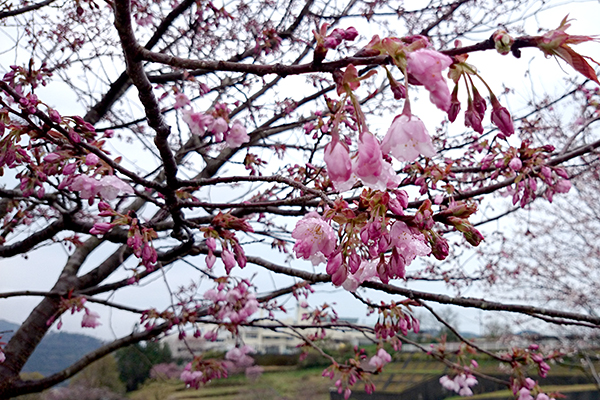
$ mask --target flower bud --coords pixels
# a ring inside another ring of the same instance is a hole
[[[461,106],[460,101],[458,101],[458,85],[455,85],[455,86],[451,95],[451,101],[450,106],[447,113],[448,113],[448,118],[450,122],[454,122],[456,119],[460,110]]]
[[[493,109],[491,119],[493,123],[497,126],[502,133],[501,138],[505,138],[514,134],[514,127],[512,119],[510,114],[506,108],[502,107],[496,98],[492,96],[492,103]]]
[[[522,166],[522,162],[519,157],[515,157],[511,159],[508,165],[512,170],[517,171],[521,170]]]
[[[504,55],[508,54],[511,50],[512,44],[514,43],[514,39],[504,30],[498,30],[492,34],[492,38],[495,44],[496,49],[500,54]]]

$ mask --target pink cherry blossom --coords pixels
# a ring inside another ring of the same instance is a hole
[[[248,135],[245,127],[239,122],[235,121],[227,134],[226,139],[226,143],[228,147],[233,148],[237,148],[241,146],[241,145],[250,141],[250,137]]]
[[[70,163],[63,167],[62,174],[65,175],[71,175],[75,172],[77,168],[77,164],[75,163]]]
[[[474,107],[473,102],[469,99],[467,111],[465,113],[465,126],[470,127],[474,130],[480,134],[482,134],[484,130],[481,119],[481,117]],[[493,116],[492,119],[493,121]]]
[[[53,163],[61,159],[62,158],[60,154],[56,153],[53,152],[46,155],[43,160],[47,163]]]
[[[366,281],[370,281],[377,277],[377,262],[369,261],[362,261],[357,271],[353,274],[349,274],[345,280],[342,285],[345,289],[351,292],[356,291],[361,284]]]
[[[403,221],[395,221],[390,231],[391,244],[398,249],[398,251],[403,257],[408,265],[418,256],[423,256],[428,255],[432,250],[427,246],[425,237],[420,232],[411,230]]]
[[[383,348],[382,348],[378,350],[377,354],[370,359],[369,364],[370,365],[378,369],[379,369],[389,362],[391,362],[392,358],[390,354],[386,352]]]
[[[97,320],[101,317],[100,316],[99,314],[93,311],[86,309],[82,319],[81,326],[85,328],[87,327],[91,328],[95,328],[102,324]]]
[[[85,165],[89,166],[93,166],[97,165],[100,161],[99,157],[95,154],[93,153],[89,153],[86,155],[85,164]]]
[[[192,364],[190,361],[186,366],[180,376],[180,378],[187,386],[191,387],[198,388],[202,382],[203,372],[199,371],[192,371]]]
[[[113,228],[114,225],[110,223],[104,222],[98,222],[94,224],[94,226],[90,229],[89,233],[95,235],[102,235],[106,234],[109,230]]]
[[[519,157],[515,157],[513,158],[512,158],[508,165],[512,170],[517,171],[521,170],[522,166],[522,162]]]
[[[73,180],[70,186],[71,190],[80,192],[80,196],[84,199],[90,199],[96,196],[98,192],[98,188],[97,187],[99,183],[97,180],[86,175],[77,175]]]
[[[384,190],[387,188],[396,188],[400,182],[397,178],[397,175],[390,164],[383,160],[379,142],[371,133],[364,133],[358,144],[358,153],[353,166],[353,170],[356,176],[367,186],[373,189]]]
[[[176,109],[182,108],[186,105],[190,104],[190,100],[189,99],[185,94],[180,92],[175,95],[175,102],[173,107]]]
[[[189,110],[184,110],[182,113],[182,117],[183,121],[187,124],[192,134],[200,136],[204,136],[207,127],[212,125],[214,121],[213,117],[209,115],[201,113],[195,113]]]
[[[498,136],[503,139],[514,134],[514,126],[511,115],[506,108],[501,106],[501,105],[495,96],[492,96],[491,99],[493,110],[492,109],[491,121],[498,127],[501,132]]]
[[[382,154],[378,140],[371,134],[367,132],[363,134],[358,144],[358,155],[356,164],[354,170],[357,176],[363,180],[372,179],[377,177],[381,174],[383,165]]]
[[[556,182],[554,188],[557,193],[567,193],[571,190],[572,185],[570,181],[565,179],[561,179]]]
[[[207,268],[211,269],[214,265],[216,261],[216,256],[211,252],[206,256],[205,260],[207,267]]]
[[[452,380],[446,375],[440,378],[439,382],[445,389],[453,391],[457,393],[461,396],[472,396],[473,394],[471,387],[478,384],[476,377],[470,374],[464,374],[464,373],[455,376]]]
[[[407,71],[422,84],[423,84],[430,93],[430,99],[437,107],[443,111],[448,111],[451,101],[451,96],[445,79],[441,72],[452,64],[452,59],[446,55],[430,49],[421,49],[416,51],[409,53],[407,57]]]
[[[440,384],[446,389],[452,391],[459,392],[460,388],[456,382],[448,377],[446,374],[439,379]]]
[[[215,135],[215,140],[220,143],[223,139],[223,135],[228,129],[229,128],[227,122],[221,117],[215,119],[208,129],[209,131]]]
[[[229,350],[225,355],[225,359],[226,359],[234,363],[236,366],[244,368],[249,367],[254,364],[254,359],[247,354],[255,353],[255,350],[251,346],[245,345],[241,347],[235,347]]]
[[[337,190],[342,191],[348,190],[353,186],[354,182],[351,181],[352,171],[352,164],[348,150],[343,143],[331,141],[325,148],[324,155],[324,160],[327,166],[328,175],[334,186]]]
[[[533,400],[533,396],[530,394],[530,390],[524,387],[520,389],[518,393],[519,393],[517,400]]]
[[[226,249],[224,249],[221,254],[221,258],[225,267],[227,274],[229,274],[236,264],[236,261],[234,256],[232,252]]]
[[[5,353],[4,353],[1,348],[0,351],[0,363],[3,363],[6,359]]]
[[[296,242],[293,248],[297,257],[310,260],[312,261],[313,265],[317,265],[325,260],[324,257],[328,256],[334,251],[337,241],[335,233],[329,224],[323,220],[321,216],[315,212],[311,212],[298,222],[293,230],[292,235]]]
[[[433,157],[436,153],[432,143],[431,138],[427,132],[425,126],[421,120],[415,116],[411,115],[401,114],[395,118],[381,144],[381,149],[384,154],[391,153],[397,160],[409,162],[413,161],[422,155],[428,157]]]
[[[129,185],[114,175],[107,175],[100,179],[99,185],[100,183],[99,194],[105,199],[110,200],[114,200],[119,194],[121,192],[129,194],[133,194],[134,192],[133,188]]]
[[[70,186],[71,190],[80,192],[80,196],[85,199],[93,199],[96,195],[100,195],[107,200],[113,200],[122,192],[130,194],[135,193],[132,187],[114,175],[105,176],[99,180],[85,175],[78,175],[73,180]]]

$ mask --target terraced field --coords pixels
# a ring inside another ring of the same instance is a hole
[[[334,386],[331,380],[321,377],[322,367],[306,369],[296,369],[296,367],[266,367],[264,373],[254,382],[241,375],[236,375],[224,380],[215,381],[198,390],[185,388],[181,381],[156,381],[148,383],[139,390],[130,394],[131,400],[197,400],[208,399],[231,400],[330,400],[330,388]],[[386,366],[384,373],[371,377],[377,388],[377,393],[384,397],[404,399],[400,392],[413,398],[412,391],[433,386],[436,392],[440,388],[436,380],[447,372],[440,363],[419,356],[407,355]],[[580,368],[554,365],[549,379],[559,379],[560,384],[541,383],[547,392],[559,391],[572,398],[569,394],[575,392],[595,392],[597,388]],[[470,399],[510,399],[513,395],[507,390],[494,389],[475,395]],[[480,371],[486,373],[498,373],[497,363],[481,363]],[[443,398],[458,400],[452,393],[440,391],[439,399]],[[364,398],[364,394],[361,395],[362,386],[358,385],[351,398]],[[572,384],[561,384],[570,380]],[[600,363],[595,367],[600,371]]]

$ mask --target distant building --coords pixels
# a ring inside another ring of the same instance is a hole
[[[264,325],[272,325],[273,329],[249,326],[239,328],[240,338],[243,343],[252,347],[260,354],[293,354],[299,351],[298,346],[304,342],[296,336],[293,330],[287,327],[278,325],[276,321],[265,319],[260,322]],[[191,352],[198,354],[213,350],[218,351],[226,351],[236,346],[236,340],[230,332],[220,330],[215,341],[206,340],[203,336],[196,338],[189,335],[180,340],[177,334],[171,335],[164,339],[175,358],[191,359]],[[334,347],[341,344],[360,345],[370,343],[362,333],[341,327],[337,329],[327,329],[327,339]],[[284,325],[295,326],[308,325],[308,321],[302,320],[302,309],[298,306],[295,318],[283,321]],[[358,318],[340,318],[337,322],[354,324],[358,323]],[[202,324],[202,334],[216,329],[217,325]],[[298,332],[304,335],[316,332],[315,328],[307,329],[297,328]]]

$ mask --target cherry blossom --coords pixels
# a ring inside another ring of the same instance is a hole
[[[311,212],[298,222],[292,233],[292,237],[297,240],[293,248],[297,257],[310,260],[315,266],[325,261],[325,257],[329,256],[334,251],[337,241],[336,235],[330,225],[317,213]]]
[[[392,358],[390,354],[386,352],[383,348],[380,348],[377,352],[375,356],[372,357],[369,361],[369,365],[370,365],[378,369],[380,369],[386,364],[390,362],[391,362]]]
[[[129,194],[135,193],[132,187],[114,175],[108,175],[103,177],[99,180],[85,175],[78,175],[73,180],[69,188],[74,191],[79,191],[82,198],[92,201],[95,196],[99,195],[107,200],[114,200],[121,192]]]
[[[420,49],[407,55],[407,71],[422,84],[423,84],[430,93],[430,101],[443,111],[447,111],[450,107],[451,97],[446,81],[441,72],[452,64],[452,59],[445,55],[434,50],[428,49]]]
[[[85,160],[85,165],[89,166],[93,166],[97,165],[100,161],[99,157],[96,154],[92,153],[88,153]]]
[[[225,359],[233,362],[236,366],[244,368],[252,366],[254,363],[254,359],[247,354],[255,353],[255,350],[251,346],[245,345],[240,347],[235,347],[229,350],[225,355]]]
[[[191,362],[186,365],[179,378],[188,386],[191,387],[198,388],[201,383],[202,378],[204,374],[202,371],[192,371],[192,364]]]
[[[184,122],[188,125],[192,134],[200,136],[204,136],[207,128],[213,124],[214,119],[211,115],[200,113],[195,113],[190,110],[183,110],[182,114],[182,118]]]
[[[519,157],[515,157],[511,159],[508,165],[512,170],[517,171],[521,170],[522,166],[522,162]]]
[[[351,179],[352,173],[352,164],[348,150],[342,143],[332,141],[325,147],[324,156],[324,160],[327,166],[328,175],[336,189],[340,191],[345,191],[352,187],[354,183]]]
[[[442,376],[439,381],[440,383],[445,389],[454,391],[461,396],[472,396],[473,394],[471,387],[478,384],[476,377],[470,374],[463,374],[455,375],[454,379],[450,379],[447,375]]]
[[[384,161],[380,147],[379,141],[371,134],[367,132],[363,134],[362,139],[359,139],[357,156],[353,165],[354,174],[368,187],[380,190],[384,190],[389,187],[392,188],[397,187],[400,182],[390,163]]]
[[[81,326],[85,328],[95,328],[102,324],[97,320],[101,317],[100,316],[99,314],[86,308],[85,313],[82,318]]]
[[[422,155],[427,157],[431,157],[435,156],[436,152],[432,144],[431,138],[427,132],[424,124],[417,116],[402,114],[396,116],[381,144],[381,149],[384,154],[391,153],[397,160],[409,162],[413,161]]]
[[[241,146],[241,145],[250,141],[250,138],[247,133],[246,129],[239,121],[235,121],[230,129],[227,134],[226,139],[226,143],[228,147],[232,148],[236,148]]]
[[[511,136],[514,132],[514,127],[511,115],[506,108],[502,107],[494,95],[491,98],[493,108],[491,118],[492,122],[498,127],[501,132],[500,137],[505,138]]]

